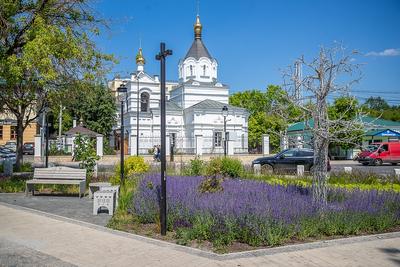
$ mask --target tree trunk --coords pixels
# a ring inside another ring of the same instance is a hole
[[[327,202],[327,188],[326,184],[327,184],[328,173],[327,169],[328,155],[328,144],[329,144],[327,140],[319,137],[315,137],[314,144],[314,160],[313,181],[312,190],[313,200],[315,204],[320,204],[325,205]]]
[[[17,140],[16,159],[16,170],[19,171],[21,167],[22,163],[23,155],[23,135],[24,129],[23,120],[23,116],[17,116]]]
[[[327,202],[327,185],[328,172],[327,168],[328,160],[328,153],[329,141],[328,139],[329,129],[327,113],[327,106],[326,101],[322,100],[317,102],[317,109],[314,118],[314,161],[312,193],[313,199],[314,204],[321,205],[321,207],[325,206]]]

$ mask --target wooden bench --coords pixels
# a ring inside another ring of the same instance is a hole
[[[66,167],[53,167],[49,168],[34,168],[34,174],[33,179],[26,181],[26,196],[31,190],[34,196],[34,184],[56,184],[75,185],[79,185],[79,197],[84,196],[86,189],[86,169],[78,169]]]

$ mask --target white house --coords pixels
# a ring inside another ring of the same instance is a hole
[[[247,110],[229,105],[229,87],[217,80],[218,64],[208,51],[201,38],[202,26],[197,15],[194,31],[195,38],[187,54],[178,64],[179,79],[177,82],[167,81],[166,121],[167,125],[167,147],[173,145],[176,152],[199,154],[210,153],[224,153],[224,137],[227,137],[227,149],[229,154],[238,153],[246,153],[248,149],[248,114]],[[128,107],[124,115],[124,123],[127,134],[126,144],[129,154],[136,155],[137,151],[137,130],[139,127],[139,154],[146,154],[150,148],[160,143],[160,82],[158,76],[152,76],[145,72],[144,68],[145,62],[141,47],[136,57],[137,69],[125,82],[128,89]],[[108,83],[112,85],[120,84],[124,79],[116,78]],[[228,113],[224,116],[222,110],[225,105],[228,109]],[[224,129],[224,120],[226,124],[226,129]]]

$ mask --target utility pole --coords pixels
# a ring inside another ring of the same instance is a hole
[[[297,60],[295,63],[294,79],[295,93],[295,99],[297,103],[300,103],[302,95],[301,94],[301,79],[302,75],[301,62],[300,60]]]
[[[166,179],[165,175],[166,169],[166,112],[165,108],[166,106],[166,90],[165,86],[166,82],[165,71],[165,60],[168,55],[172,55],[172,50],[165,50],[165,43],[161,42],[160,45],[160,53],[156,55],[156,60],[159,60],[160,62],[161,95],[161,100],[160,98],[161,106],[161,188],[160,211],[161,235],[166,235],[167,226],[166,199]]]

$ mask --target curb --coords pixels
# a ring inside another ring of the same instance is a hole
[[[213,252],[204,251],[199,249],[184,246],[161,240],[151,238],[134,234],[112,229],[94,224],[73,219],[25,207],[15,205],[3,202],[0,201],[0,205],[14,209],[28,212],[64,222],[66,222],[85,227],[101,231],[136,240],[163,247],[168,247],[172,249],[190,254],[195,255],[214,260],[218,260],[220,261],[269,255],[320,248],[364,242],[396,238],[400,238],[400,232],[394,232],[361,236],[335,239],[298,244],[282,246],[280,247],[265,248],[248,251],[238,252],[223,254],[217,254]]]

